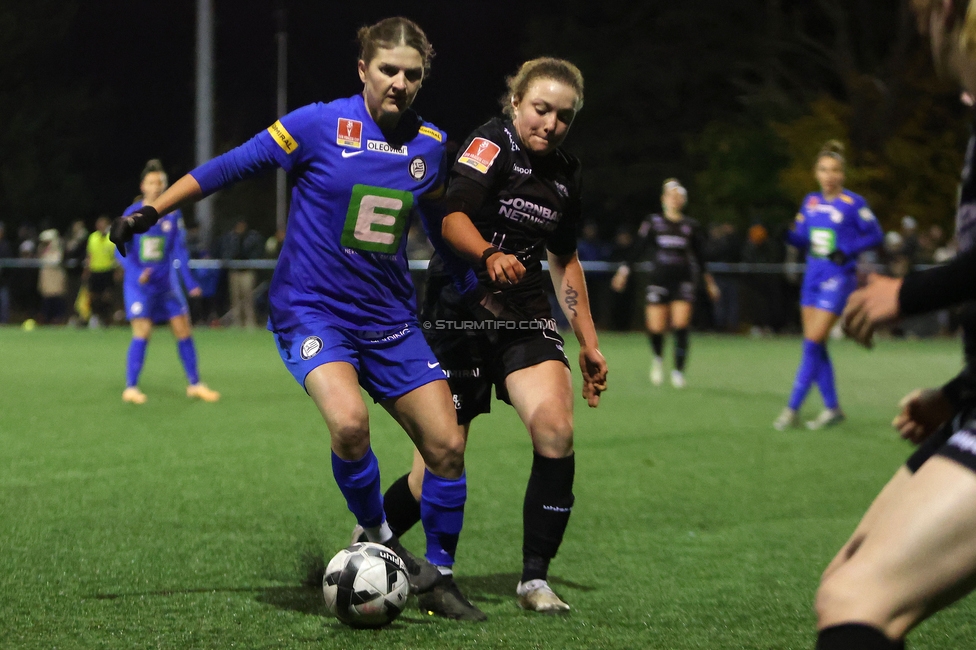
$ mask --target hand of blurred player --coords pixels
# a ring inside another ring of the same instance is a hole
[[[517,284],[525,274],[525,268],[521,261],[514,255],[499,252],[491,255],[485,262],[486,269],[490,279],[494,283],[499,286],[508,286]]]
[[[606,361],[599,349],[585,346],[581,347],[579,360],[583,378],[582,395],[592,409],[599,405],[600,396],[607,388],[607,376],[608,370]]]
[[[190,289],[188,293],[190,297],[201,297],[202,295],[202,289],[199,287],[195,287],[197,288]]]
[[[141,273],[137,281],[141,284],[145,284],[148,283],[152,273],[152,268],[146,267]]]
[[[629,268],[625,266],[621,266],[614,275],[611,280],[610,287],[614,292],[619,293],[623,292],[626,287],[627,281],[629,277]]]
[[[874,328],[897,319],[899,312],[898,297],[902,280],[871,273],[868,277],[868,282],[866,286],[852,293],[843,314],[843,329],[847,335],[866,347],[872,347]]]
[[[892,426],[899,431],[901,437],[914,443],[919,444],[953,416],[954,411],[951,404],[939,389],[917,389],[906,395],[899,403],[901,410],[892,421]]]
[[[151,206],[143,206],[131,215],[117,218],[112,222],[109,233],[109,240],[115,244],[123,258],[126,254],[125,244],[131,241],[135,235],[147,232],[159,219],[158,212]]]

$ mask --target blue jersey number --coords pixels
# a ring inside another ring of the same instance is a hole
[[[353,186],[351,199],[341,238],[341,244],[346,247],[373,252],[394,254],[398,251],[403,232],[413,206],[413,194],[409,192],[357,184]]]

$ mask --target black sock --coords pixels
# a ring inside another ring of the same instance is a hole
[[[648,335],[654,355],[659,358],[663,356],[664,337],[662,333],[649,333]]]
[[[534,452],[533,465],[526,492],[523,510],[523,565],[522,582],[537,579],[546,579],[549,561],[555,556],[562,541],[574,501],[572,490],[575,470],[575,455],[558,459],[546,458]]]
[[[816,650],[903,650],[905,646],[902,640],[892,641],[880,630],[867,624],[855,623],[848,623],[825,628],[819,632]]]
[[[675,345],[674,356],[674,361],[675,369],[683,372],[687,357],[689,345],[689,333],[687,328],[683,328],[674,330]]]
[[[389,487],[384,495],[384,508],[389,526],[395,535],[401,536],[421,520],[420,505],[410,490],[408,482],[409,474],[405,474],[397,480]]]

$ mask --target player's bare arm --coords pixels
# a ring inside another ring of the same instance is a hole
[[[590,308],[583,270],[575,252],[568,255],[560,256],[548,253],[550,273],[561,307],[575,334],[580,345],[580,366],[583,377],[583,395],[590,407],[598,406],[601,392],[606,391],[607,363],[599,349],[598,339]]]

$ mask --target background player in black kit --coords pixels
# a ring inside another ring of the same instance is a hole
[[[913,391],[903,399],[893,424],[903,437],[921,445],[882,489],[849,539],[824,572],[816,600],[818,619],[818,650],[893,650],[905,648],[905,636],[926,618],[969,593],[976,584],[976,350],[976,315],[970,306],[962,324],[966,365],[959,375],[940,388]],[[903,315],[918,314],[976,298],[976,135],[970,139],[965,163],[956,220],[960,254],[945,266],[909,273],[903,280],[872,275],[867,286],[851,294],[843,315],[846,332],[868,346],[875,327]],[[972,99],[976,86],[976,3],[965,0],[911,0],[922,30],[929,33],[936,65],[960,82]]]
[[[651,383],[659,386],[663,380],[663,353],[664,335],[670,327],[674,330],[675,346],[671,383],[676,389],[685,387],[684,371],[689,345],[688,330],[691,320],[698,276],[703,276],[709,296],[716,301],[720,296],[719,288],[710,274],[702,272],[704,234],[698,222],[683,215],[682,211],[687,201],[687,190],[674,178],[665,181],[662,188],[661,202],[664,214],[651,214],[640,224],[637,240],[631,249],[626,262],[620,266],[611,283],[612,290],[619,292],[624,291],[634,263],[648,258],[653,264],[646,291],[645,321],[653,353],[650,374]]]
[[[580,212],[580,163],[560,147],[583,100],[583,80],[578,68],[566,61],[544,58],[526,62],[508,82],[508,93],[503,104],[507,118],[496,118],[475,130],[462,147],[452,171],[442,232],[446,241],[479,269],[480,297],[464,300],[436,256],[431,263],[422,320],[427,338],[447,375],[455,400],[459,424],[466,436],[472,419],[490,410],[492,384],[498,397],[514,407],[531,435],[534,457],[523,508],[523,572],[516,590],[520,607],[545,613],[570,609],[547,584],[548,566],[561,544],[574,501],[573,400],[571,375],[560,335],[556,331],[545,289],[541,258],[546,253],[559,302],[581,345],[579,360],[583,376],[583,397],[595,408],[606,385],[607,365],[600,351],[588,301],[583,272],[576,255],[576,233]],[[392,485],[384,497],[390,525],[402,532],[417,522],[423,462],[415,456],[413,470]],[[494,324],[494,329],[458,329],[471,322]]]

